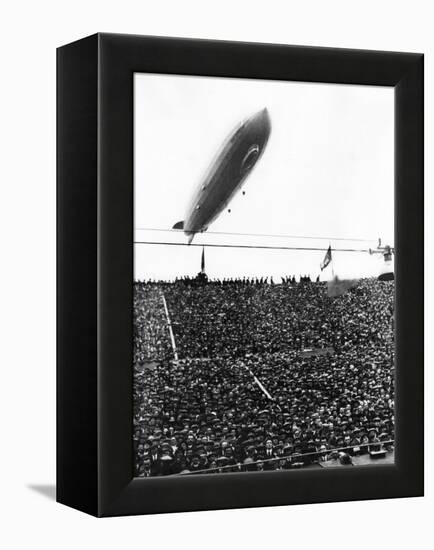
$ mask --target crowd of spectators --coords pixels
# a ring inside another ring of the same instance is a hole
[[[307,280],[297,283],[289,278],[280,284],[264,279],[243,279],[211,282],[206,280],[182,279],[172,283],[155,282],[135,283],[134,306],[135,323],[134,372],[134,435],[136,476],[149,476],[201,472],[276,470],[305,466],[327,459],[338,449],[350,456],[366,453],[381,448],[394,438],[394,392],[393,309],[394,281],[361,280],[357,287],[336,298],[328,297],[325,283],[313,283]],[[179,360],[175,360],[169,329],[170,320]]]
[[[133,329],[134,333],[133,342],[134,365],[137,366],[156,359],[173,358],[173,352],[167,329],[167,319],[162,302],[162,290],[155,285],[143,285],[138,283],[134,285],[134,320]]]

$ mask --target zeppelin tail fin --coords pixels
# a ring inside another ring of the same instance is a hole
[[[184,221],[180,221],[176,223],[172,228],[173,229],[179,230],[183,230],[184,226]]]

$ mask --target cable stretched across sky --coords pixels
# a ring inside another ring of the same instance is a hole
[[[214,243],[210,244],[198,243],[190,243],[192,244],[184,243],[150,241],[134,241],[134,244],[140,245],[153,245],[176,246],[195,247],[218,248],[231,248],[254,249],[286,250],[307,251],[326,251],[329,247],[307,247],[285,246],[259,245],[226,244],[218,244]],[[332,252],[344,252],[365,253],[369,253],[369,249],[338,248],[332,248]]]
[[[213,235],[242,236],[273,238],[283,238],[315,240],[340,241],[363,242],[371,242],[378,241],[378,238],[365,239],[361,238],[335,237],[298,235],[278,234],[254,233],[244,232],[207,231],[202,234]],[[137,231],[146,231],[176,233],[183,233],[183,229],[173,229],[146,227],[139,227],[134,229]]]

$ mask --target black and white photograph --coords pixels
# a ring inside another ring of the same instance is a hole
[[[394,292],[394,89],[382,87],[135,73],[134,86],[134,431],[135,476],[142,477],[355,467],[394,463]]]
[[[141,543],[162,550],[277,550],[287,546],[313,550],[334,550],[345,543],[352,550],[434,548],[432,521],[434,506],[434,352],[434,219],[433,152],[434,44],[432,5],[426,1],[345,3],[340,0],[205,3],[198,0],[52,3],[23,1],[2,5],[3,74],[2,99],[2,266],[2,498],[4,511],[0,547],[13,550],[131,549]]]

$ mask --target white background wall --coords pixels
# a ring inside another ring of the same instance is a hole
[[[432,290],[426,285],[427,385],[427,466],[426,498],[181,514],[98,520],[59,505],[40,493],[52,493],[55,476],[55,47],[97,31],[180,36],[311,45],[413,51],[426,53],[426,181],[431,183],[433,140],[432,114],[434,42],[430,2],[366,0],[360,3],[333,0],[289,1],[167,1],[122,0],[54,2],[28,1],[4,3],[0,15],[0,57],[1,77],[0,96],[1,181],[0,220],[1,251],[0,288],[1,327],[0,440],[3,448],[0,454],[0,544],[3,548],[86,549],[98,544],[106,548],[224,548],[352,548],[432,548],[433,477]],[[433,278],[433,218],[427,215],[426,254],[426,280]],[[432,186],[426,185],[426,209],[433,204]]]

